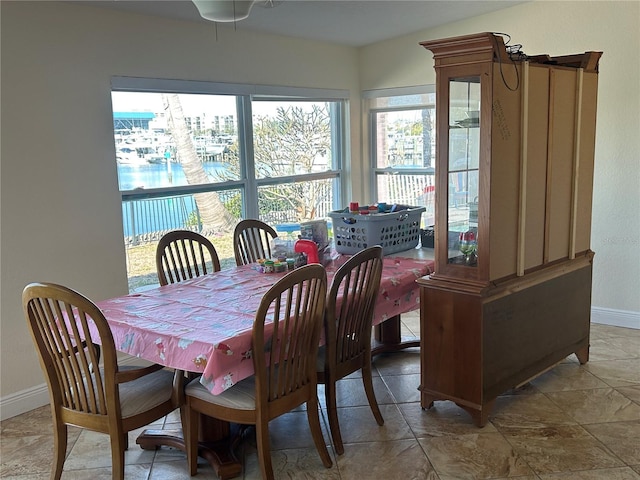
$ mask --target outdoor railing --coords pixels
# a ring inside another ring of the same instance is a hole
[[[132,246],[157,241],[167,232],[176,229],[185,229],[197,231],[201,231],[203,226],[199,210],[193,195],[182,195],[162,198],[131,200],[123,201],[122,208],[125,245]],[[283,211],[271,211],[262,216],[262,220],[273,225],[299,223],[297,212],[293,209]],[[320,218],[326,217],[331,209],[329,202],[320,202],[315,215]],[[224,205],[224,197],[218,193]]]
[[[125,245],[132,246],[157,241],[167,232],[176,229],[188,229],[200,232],[203,226],[197,204],[193,195],[178,195],[161,198],[126,200],[122,202],[122,210]],[[396,203],[425,206],[432,212],[434,192],[431,179],[426,177],[397,175],[386,177],[385,185],[380,197]],[[271,211],[261,215],[261,219],[274,226],[299,222],[298,212],[293,209],[279,211]],[[316,205],[314,213],[315,218],[325,218],[332,209],[332,194],[328,192],[321,197],[327,198]],[[233,201],[231,197],[227,198],[223,192],[217,192],[221,202],[225,204]]]

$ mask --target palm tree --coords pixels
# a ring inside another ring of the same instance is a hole
[[[163,103],[168,115],[168,123],[171,129],[180,161],[188,184],[194,185],[210,183],[210,179],[204,169],[195,149],[190,133],[187,128],[179,96],[175,94],[162,94]],[[202,222],[202,234],[209,235],[215,233],[223,233],[232,231],[237,221],[226,209],[215,192],[197,193],[194,196]]]

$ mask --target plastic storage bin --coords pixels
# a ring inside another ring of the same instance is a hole
[[[425,211],[425,207],[398,206],[401,210],[390,213],[378,213],[365,215],[348,213],[341,211],[330,212],[328,216],[332,219],[335,251],[342,254],[354,254],[366,248],[376,245],[382,246],[385,255],[408,250],[416,247],[420,239],[420,228],[421,214]]]

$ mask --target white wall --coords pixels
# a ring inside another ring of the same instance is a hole
[[[609,2],[589,1],[535,1],[472,19],[361,48],[360,64],[361,88],[365,90],[435,83],[432,54],[418,44],[423,41],[487,31],[511,34],[513,44],[520,44],[527,55],[546,54],[553,56],[595,51],[603,51],[599,64],[599,77],[592,234],[591,247],[595,252],[592,303],[594,309],[592,320],[640,328],[640,196],[640,1]]]
[[[110,76],[127,76],[343,89],[352,91],[354,154],[359,156],[359,95],[356,49],[274,36],[250,34],[220,24],[216,41],[213,24],[197,24],[125,13],[65,2],[1,2],[2,77],[1,208],[2,225],[1,278],[1,391],[3,418],[32,408],[35,396],[41,404],[47,401],[46,390],[41,388],[44,380],[25,323],[21,305],[21,290],[31,281],[54,281],[79,290],[96,301],[126,293],[127,288],[120,199],[118,193],[110,93]]]

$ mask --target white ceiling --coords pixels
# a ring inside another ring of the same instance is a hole
[[[257,0],[248,18],[237,22],[235,28],[239,30],[249,30],[328,42],[357,47],[362,46],[510,7],[526,1],[520,0],[497,0],[493,1],[477,0],[450,0],[446,1],[424,0],[272,0]],[[196,8],[190,0],[167,1],[141,0],[107,0],[79,2],[95,6],[197,22],[208,22],[200,17]]]

